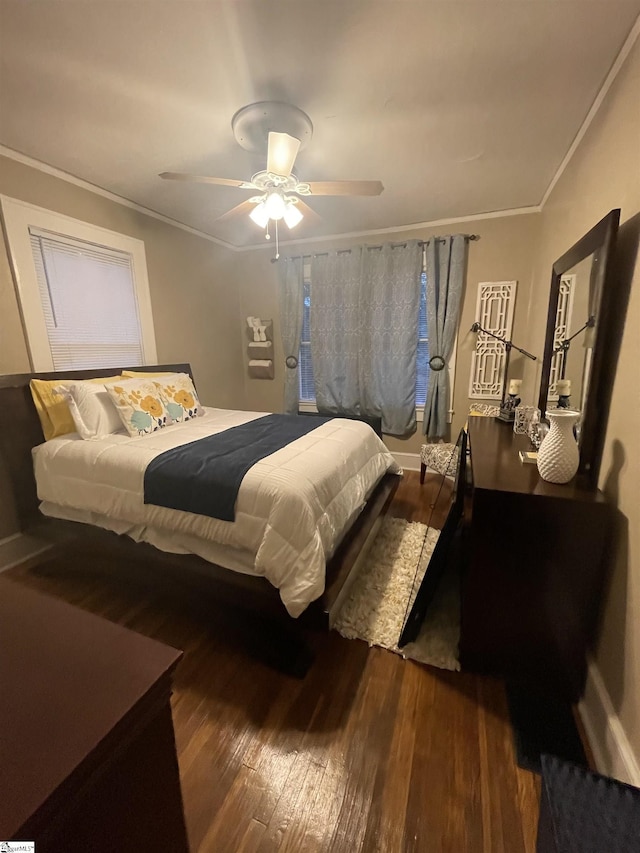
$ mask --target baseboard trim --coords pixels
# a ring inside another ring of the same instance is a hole
[[[405,470],[418,471],[420,470],[420,453],[413,453],[395,452],[391,451],[392,454],[397,463]]]
[[[595,660],[589,659],[587,681],[584,695],[579,704],[578,709],[591,748],[598,772],[636,786],[640,786],[640,766],[614,707]]]

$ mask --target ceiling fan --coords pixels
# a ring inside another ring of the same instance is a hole
[[[248,181],[163,171],[159,176],[164,179],[196,182],[254,190],[258,193],[220,216],[216,221],[230,220],[246,214],[259,226],[268,230],[269,222],[283,220],[289,228],[293,228],[306,216],[313,220],[320,217],[301,197],[326,196],[377,196],[385,189],[380,181],[336,181],[302,182],[292,172],[298,152],[312,138],[313,126],[308,116],[297,107],[282,102],[264,101],[243,107],[232,118],[232,129],[237,142],[246,150],[263,153],[266,146],[266,169],[255,173]]]

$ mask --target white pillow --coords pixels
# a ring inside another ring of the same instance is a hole
[[[58,392],[64,396],[68,404],[77,431],[82,439],[88,440],[98,438],[115,433],[122,430],[123,425],[117,409],[107,391],[106,385],[85,381],[79,381],[55,388]]]

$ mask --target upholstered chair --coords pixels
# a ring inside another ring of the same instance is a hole
[[[423,484],[427,471],[451,478],[455,478],[457,467],[457,455],[454,451],[455,444],[441,442],[439,443],[426,443],[421,446],[420,457],[421,464],[420,471],[420,483]],[[496,417],[499,413],[499,406],[474,402],[469,407],[469,416]]]

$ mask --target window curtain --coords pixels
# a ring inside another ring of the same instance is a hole
[[[304,264],[302,257],[283,259],[279,266],[280,277],[279,286],[279,306],[281,335],[285,359],[284,403],[284,413],[294,414],[298,412],[299,398],[299,378],[298,365],[303,314],[303,298]]]
[[[360,289],[362,250],[360,248],[347,251],[333,251],[313,257],[311,263],[310,337],[316,402],[319,411],[330,414],[340,413],[358,415],[365,414],[361,405],[359,389],[359,358],[361,318],[360,307]]]
[[[424,412],[423,431],[430,438],[445,437],[448,427],[448,415],[450,396],[450,387],[448,365],[455,341],[466,274],[468,240],[463,234],[441,238],[432,238],[426,246],[426,267],[427,321],[431,370]]]
[[[365,247],[320,255],[312,259],[310,325],[311,345],[316,401],[319,410],[327,413],[381,417],[383,433],[403,436],[415,430],[415,394],[421,263],[421,248],[416,240],[406,244],[369,248]]]
[[[386,244],[380,248],[364,249],[361,295],[361,324],[359,373],[362,404],[365,412],[381,416],[383,433],[401,436],[413,433],[416,428],[415,407],[416,367],[419,327],[420,280],[422,268],[422,246],[415,240],[402,245]]]

